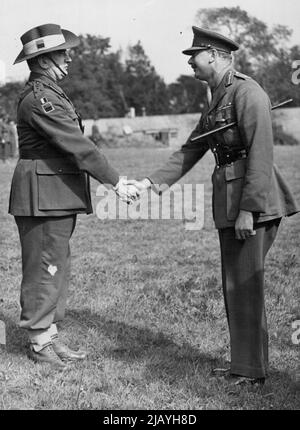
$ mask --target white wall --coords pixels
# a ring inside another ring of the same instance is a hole
[[[6,72],[5,65],[4,61],[0,60],[0,86],[3,85],[5,85],[6,81]]]
[[[183,145],[200,118],[200,114],[185,114],[183,115],[171,115],[151,116],[131,118],[114,118],[98,119],[96,123],[101,134],[105,137],[105,134],[113,132],[116,135],[123,136],[123,126],[129,126],[134,132],[138,132],[139,130],[156,129],[160,130],[164,128],[178,128],[178,137],[170,139],[170,146],[175,148]],[[283,130],[300,141],[300,108],[283,108],[277,110],[272,113],[275,122],[283,126]],[[85,120],[85,135],[88,136],[91,134],[91,128],[94,121],[92,120]]]

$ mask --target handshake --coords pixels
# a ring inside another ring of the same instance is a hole
[[[135,200],[139,199],[141,193],[151,186],[151,182],[148,178],[142,179],[144,180],[138,181],[133,179],[129,180],[125,177],[121,177],[119,181],[113,189],[116,193],[120,199],[128,204],[132,204]]]

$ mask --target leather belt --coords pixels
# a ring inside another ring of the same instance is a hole
[[[219,151],[216,149],[212,149],[212,151],[214,155],[217,167],[221,167],[234,162],[238,160],[247,158],[247,153],[246,149],[245,149],[239,151],[223,152]]]

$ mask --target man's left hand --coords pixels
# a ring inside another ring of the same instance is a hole
[[[256,235],[256,231],[253,228],[253,216],[252,212],[245,211],[241,209],[237,219],[235,223],[235,229],[236,239],[240,240],[244,240],[252,236]]]
[[[135,199],[136,201],[139,197],[139,192],[135,186],[127,184],[127,179],[123,177],[121,177],[119,181],[113,189],[122,201],[126,202],[128,204],[132,204]]]

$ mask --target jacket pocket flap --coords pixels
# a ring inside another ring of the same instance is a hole
[[[225,177],[226,181],[230,181],[235,179],[242,178],[245,176],[246,166],[246,161],[247,160],[243,159],[242,160],[238,160],[230,165],[226,166],[225,171]]]
[[[69,160],[64,159],[60,158],[56,158],[54,159],[41,159],[36,161],[36,173],[40,175],[51,175],[72,174],[80,174],[81,172],[76,165]]]
[[[220,111],[216,113],[215,118],[215,122],[225,122],[226,120],[223,116],[222,112]]]

